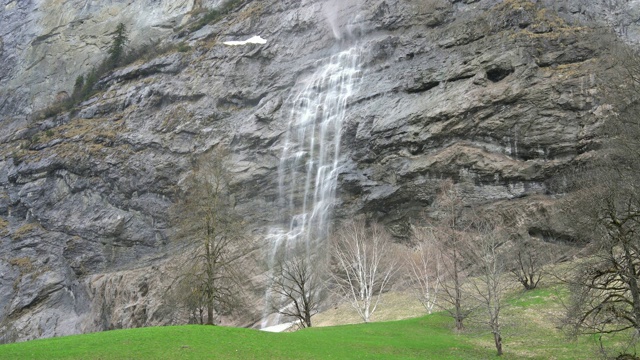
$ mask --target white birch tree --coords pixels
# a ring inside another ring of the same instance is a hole
[[[433,229],[428,227],[417,227],[413,226],[413,237],[418,244],[415,250],[409,253],[407,259],[408,264],[409,286],[414,296],[423,306],[430,315],[437,303],[440,288],[444,279],[444,263],[445,259],[442,257],[433,233]]]
[[[343,225],[334,237],[332,247],[333,262],[337,269],[333,276],[338,287],[345,296],[349,299],[350,303],[364,322],[370,322],[372,315],[376,310],[380,302],[381,295],[388,286],[398,266],[397,260],[390,236],[382,226],[375,223],[368,227],[362,219],[357,221],[350,221]]]

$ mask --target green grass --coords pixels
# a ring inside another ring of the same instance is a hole
[[[427,358],[444,359],[485,359],[493,356],[491,349],[479,349],[464,337],[453,334],[448,327],[449,319],[439,314],[410,320],[307,329],[291,333],[270,333],[247,329],[205,326],[178,326],[120,330],[34,341],[0,346],[0,359],[216,359],[423,359]]]
[[[527,291],[519,290],[510,296],[507,302],[509,306],[513,306],[522,308],[537,307],[541,307],[546,310],[553,309],[557,309],[560,304],[558,300],[562,299],[565,300],[569,297],[569,291],[563,286],[552,286],[550,287],[542,287]]]
[[[585,336],[572,340],[559,328],[565,315],[565,309],[559,300],[566,299],[568,292],[564,286],[553,286],[515,293],[502,311],[503,333],[505,352],[512,354],[517,358],[554,359],[591,359],[598,358],[596,351],[596,341],[591,337]]]
[[[268,333],[249,329],[207,326],[186,326],[156,327],[114,331],[33,341],[0,346],[0,359],[487,359],[496,358],[491,335],[480,323],[469,320],[465,333],[457,334],[452,330],[453,320],[442,314],[435,314],[406,320],[312,328],[290,333]],[[579,359],[596,358],[593,339],[586,337],[570,342],[556,326],[561,307],[557,300],[557,296],[565,296],[559,288],[547,288],[527,292],[513,297],[504,311],[504,359]]]
[[[290,333],[270,333],[249,329],[193,325],[187,326],[155,327],[113,331],[25,342],[0,346],[0,359],[487,359],[496,358],[491,334],[482,323],[480,310],[476,317],[468,319],[466,332],[460,333],[453,332],[453,320],[441,313],[402,320],[312,328]],[[567,291],[561,284],[525,292],[516,291],[510,295],[502,314],[505,359],[582,359],[597,358],[595,338],[586,336],[570,341],[559,328],[564,311],[560,300],[567,298]],[[422,309],[408,293],[394,292],[385,295],[376,320],[386,320],[396,317],[416,316]],[[346,321],[357,321],[357,317],[347,304],[316,316],[316,324],[334,324]]]

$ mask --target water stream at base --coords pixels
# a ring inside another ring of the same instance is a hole
[[[278,256],[290,256],[294,248],[298,251],[302,248],[308,258],[325,247],[329,231],[331,212],[335,199],[338,172],[340,165],[340,144],[342,123],[345,117],[347,103],[361,81],[361,72],[359,66],[359,47],[354,47],[319,61],[316,72],[310,77],[302,90],[292,96],[292,108],[279,166],[279,201],[278,205],[282,215],[281,225],[271,229],[267,237],[270,247],[268,263],[271,271]],[[280,323],[280,316],[270,316],[269,304],[272,294],[271,289],[267,289],[266,296],[267,305],[263,318],[262,327]]]

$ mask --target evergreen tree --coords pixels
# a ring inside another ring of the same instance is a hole
[[[108,61],[109,67],[114,68],[118,66],[124,54],[124,48],[128,40],[126,27],[123,23],[119,23],[113,35],[113,40],[110,48],[108,51],[109,57]]]

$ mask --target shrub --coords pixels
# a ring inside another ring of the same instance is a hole
[[[75,83],[74,84],[73,94],[75,94],[79,92],[84,86],[84,77],[83,75],[79,75],[76,79]]]
[[[191,46],[190,46],[184,42],[180,42],[182,43],[178,44],[177,49],[178,52],[187,52],[191,50]]]
[[[212,23],[216,22],[229,13],[237,7],[243,3],[243,0],[228,0],[219,6],[218,8],[209,10],[204,16],[189,27],[189,30],[192,32],[199,30],[206,25]]]
[[[40,225],[36,223],[26,223],[15,231],[13,234],[13,240],[20,240],[22,239],[31,233],[39,229],[42,229]]]
[[[21,273],[27,273],[32,271],[33,269],[33,264],[32,260],[28,257],[22,257],[18,258],[14,258],[9,261],[9,265],[16,266],[20,268]]]
[[[120,64],[121,66],[125,66],[134,63],[135,61],[142,60],[147,61],[174,50],[176,49],[176,45],[172,43],[163,45],[161,45],[159,40],[143,44],[135,49],[130,49],[123,58]]]
[[[2,218],[0,218],[0,236],[4,236],[8,234],[8,230],[7,229],[9,224],[8,221]]]

